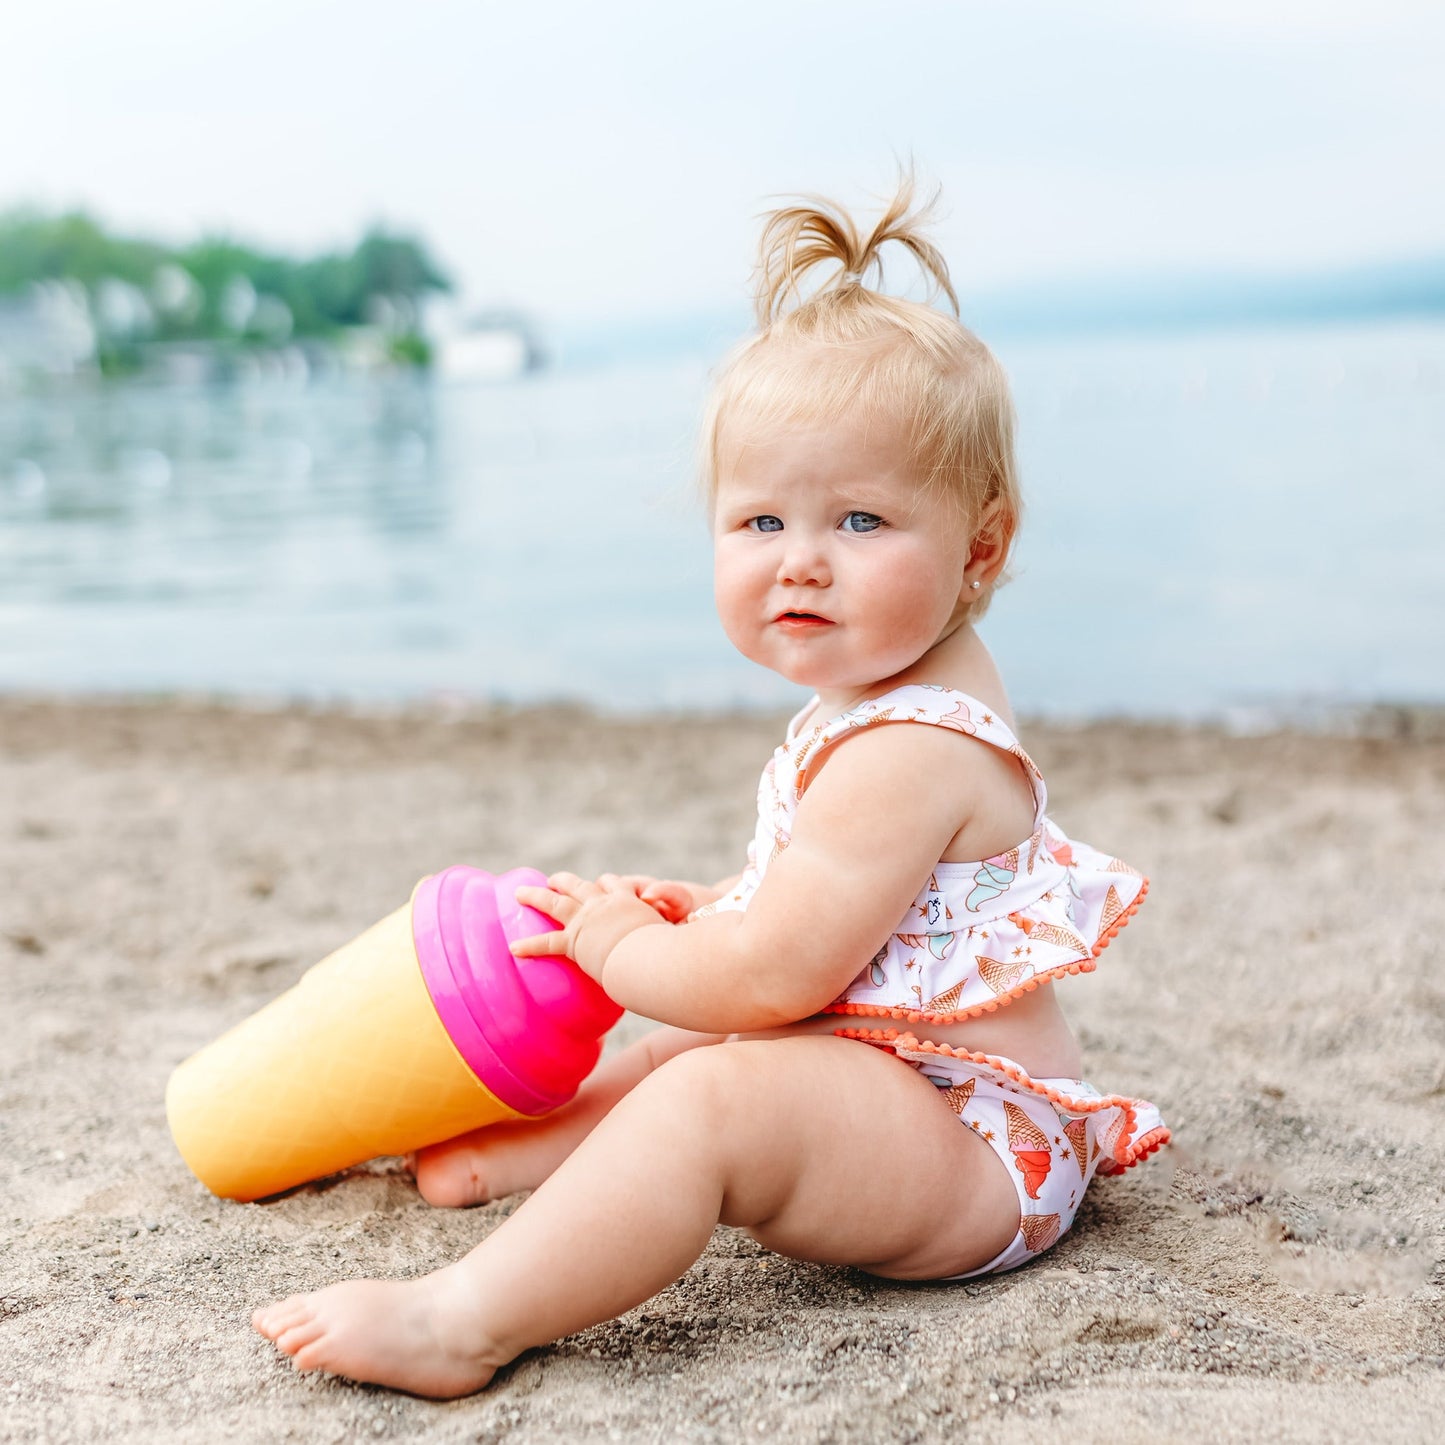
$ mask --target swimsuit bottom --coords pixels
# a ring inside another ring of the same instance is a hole
[[[957,1117],[993,1149],[1008,1170],[1020,1201],[1019,1233],[1001,1253],[982,1267],[948,1278],[959,1279],[1016,1268],[1048,1249],[1069,1230],[1085,1191],[1095,1174],[1119,1174],[1169,1142],[1170,1134],[1154,1104],[1120,1095],[1104,1095],[1086,1081],[1066,1078],[1033,1078],[1015,1061],[999,1056],[959,1051],[892,1031],[845,1029],[837,1033],[885,1048],[920,1071],[940,1092]]]

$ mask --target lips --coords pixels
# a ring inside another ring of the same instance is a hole
[[[833,626],[832,620],[815,613],[789,610],[778,614],[774,619],[774,624],[789,628],[804,629]]]

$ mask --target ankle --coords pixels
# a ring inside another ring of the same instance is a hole
[[[496,1310],[489,1309],[483,1293],[469,1275],[465,1258],[436,1272],[429,1278],[435,1289],[434,1299],[441,1328],[446,1332],[441,1342],[446,1349],[480,1368],[492,1372],[511,1361],[523,1347],[509,1348],[496,1329]]]

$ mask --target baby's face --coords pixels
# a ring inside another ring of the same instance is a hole
[[[715,596],[720,618],[731,641],[746,656],[795,682],[825,694],[850,692],[891,677],[921,658],[950,629],[962,606],[969,535],[954,504],[921,489],[910,464],[903,428],[897,422],[859,416],[839,423],[780,426],[764,436],[724,435],[714,513]]]

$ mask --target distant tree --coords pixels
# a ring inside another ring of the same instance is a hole
[[[92,218],[81,211],[50,217],[24,207],[0,213],[0,293],[15,292],[37,280],[74,279],[89,287],[110,276],[143,287],[169,255],[168,249],[151,242],[109,237]]]
[[[402,333],[414,331],[418,302],[428,293],[449,291],[452,284],[416,238],[372,226],[351,251],[300,259],[260,250],[225,237],[209,236],[178,249],[147,240],[111,236],[83,211],[48,217],[31,208],[0,212],[0,294],[18,291],[37,281],[72,278],[92,292],[109,280],[121,280],[145,291],[154,286],[159,272],[167,265],[179,266],[197,285],[200,303],[177,311],[158,311],[155,334],[165,339],[247,338],[245,323],[237,327],[236,286],[248,286],[256,299],[273,298],[289,311],[291,335],[320,338],[372,320],[378,302],[384,300]],[[401,347],[397,357],[424,360],[427,350],[420,338]],[[278,308],[270,303],[249,310],[274,316]]]

